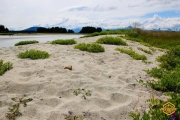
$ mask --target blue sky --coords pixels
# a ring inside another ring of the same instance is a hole
[[[2,24],[9,28],[18,29],[24,29],[33,26],[51,27],[54,26],[65,27],[69,29],[79,27],[88,26],[92,26],[106,28],[121,28],[129,26],[136,22],[140,23],[140,27],[146,29],[155,29],[162,28],[160,29],[174,28],[179,29],[180,23],[180,0],[97,0],[91,0],[87,1],[83,0],[65,0],[67,1],[61,0],[0,0],[0,24]]]

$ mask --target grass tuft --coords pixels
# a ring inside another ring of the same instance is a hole
[[[137,49],[142,51],[148,54],[151,54],[152,56],[152,52],[149,50],[148,50],[138,47]]]
[[[13,64],[9,62],[3,63],[3,60],[1,58],[0,63],[0,76],[1,76],[7,71],[13,68],[12,64],[13,66]]]
[[[15,46],[23,45],[32,44],[39,43],[39,41],[33,40],[29,40],[27,41],[21,41],[15,44]]]
[[[118,37],[104,36],[106,37],[99,38],[96,42],[101,44],[105,44],[116,45],[126,45],[128,44],[119,37]]]
[[[26,58],[29,58],[33,60],[38,59],[44,59],[49,57],[50,55],[48,52],[44,51],[37,50],[31,49],[32,50],[28,50],[24,52],[20,53],[17,55],[19,58],[24,58],[22,59]]]
[[[76,44],[78,45],[74,46],[74,49],[78,49],[82,51],[86,51],[96,53],[100,52],[104,52],[105,51],[104,47],[96,43],[89,44],[83,43],[79,43],[81,44]]]
[[[115,50],[122,52],[120,53],[125,53],[131,56],[133,59],[138,60],[147,60],[147,57],[145,55],[141,55],[137,53],[131,49],[127,50],[129,49],[124,49],[116,48]]]
[[[64,40],[58,39],[59,40],[55,40],[50,43],[52,44],[56,44],[65,45],[69,45],[76,44],[76,41],[73,39],[68,39]]]

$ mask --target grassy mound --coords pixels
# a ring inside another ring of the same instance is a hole
[[[31,40],[27,41],[21,41],[15,44],[15,46],[23,45],[32,44],[39,43],[39,41],[33,40],[29,41]]]
[[[126,45],[128,44],[119,37],[118,37],[104,36],[106,37],[99,38],[96,42],[101,44],[105,44],[118,45]]]
[[[9,62],[3,63],[3,60],[1,58],[0,63],[0,76],[1,76],[7,71],[13,68],[12,66],[13,64]]]
[[[89,44],[83,43],[79,43],[81,44],[78,44],[73,48],[78,49],[82,51],[86,51],[96,53],[100,52],[104,52],[105,51],[104,47],[96,43]]]
[[[50,55],[48,52],[44,51],[37,50],[31,49],[32,50],[28,50],[24,52],[18,54],[18,57],[21,58],[29,58],[33,60],[38,59],[44,59],[49,57]]]
[[[65,45],[69,45],[76,44],[76,41],[73,39],[69,39],[65,40],[57,39],[59,40],[55,40],[50,43],[52,44],[56,44]]]
[[[124,49],[116,48],[115,50],[122,52],[120,53],[125,53],[131,56],[133,59],[138,60],[147,60],[147,57],[145,55],[141,55],[137,53],[131,49],[127,50],[129,49]]]

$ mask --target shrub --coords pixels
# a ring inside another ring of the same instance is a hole
[[[29,58],[34,60],[37,59],[44,59],[49,57],[50,55],[48,52],[44,51],[37,50],[31,49],[32,50],[28,50],[24,52],[18,54],[18,57],[21,58]]]
[[[76,41],[73,39],[68,39],[66,40],[55,40],[51,42],[51,44],[55,44],[68,45],[76,44]]]
[[[15,44],[15,46],[21,45],[32,44],[39,43],[39,41],[33,40],[29,41],[21,41]]]
[[[131,56],[133,59],[138,60],[147,60],[147,57],[145,55],[141,55],[137,53],[131,49],[128,50],[124,49],[116,48],[115,50],[122,52],[120,53],[125,53]]]
[[[13,64],[9,62],[3,63],[3,60],[1,58],[0,63],[0,76],[1,76],[7,71],[13,68],[12,66]]]
[[[128,44],[119,37],[118,37],[104,36],[106,37],[99,38],[96,42],[101,44],[105,44],[118,45],[126,45]]]
[[[81,44],[78,44],[73,48],[78,49],[83,51],[94,52],[92,53],[104,52],[105,51],[104,47],[96,43],[89,44],[83,43],[79,43]]]

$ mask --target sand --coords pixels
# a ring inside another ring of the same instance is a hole
[[[64,120],[65,115],[83,115],[85,111],[86,113],[84,120],[132,120],[132,118],[128,116],[128,112],[138,110],[142,112],[148,109],[148,105],[144,102],[154,94],[156,98],[164,98],[161,92],[153,91],[136,81],[140,79],[145,80],[152,80],[153,78],[146,74],[143,70],[152,68],[158,66],[159,62],[156,62],[156,58],[165,53],[157,49],[151,56],[137,49],[138,46],[147,49],[149,48],[136,42],[126,40],[129,46],[103,45],[105,48],[105,53],[90,53],[73,49],[74,45],[53,45],[45,43],[41,43],[30,45],[25,45],[21,47],[14,47],[0,48],[0,58],[5,62],[9,61],[13,63],[13,68],[2,76],[0,76],[0,101],[2,101],[0,108],[0,120],[5,120],[5,114],[8,110],[8,108],[12,103],[11,97],[20,97],[26,94],[27,98],[31,98],[34,100],[27,104],[27,107],[21,107],[22,116],[17,118],[17,120]],[[51,54],[50,58],[41,60],[19,59],[16,55],[21,52],[23,52],[28,49],[35,49],[47,51]],[[132,47],[138,53],[146,55],[151,64],[146,64],[139,60],[134,60],[129,55],[113,50],[117,47],[122,48]],[[87,96],[87,99],[83,99],[81,95],[75,96],[72,92],[79,88],[91,91],[91,96]],[[102,36],[96,36],[98,37],[82,38],[75,39],[79,43],[84,42],[89,43],[94,42]],[[72,70],[64,69],[67,65],[72,65]]]

